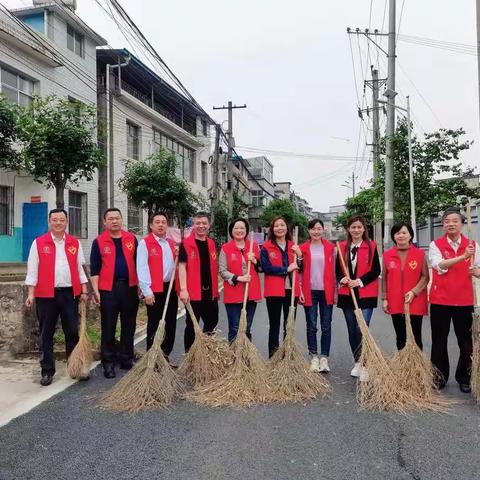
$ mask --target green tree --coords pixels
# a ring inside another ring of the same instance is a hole
[[[308,221],[307,217],[298,211],[290,200],[282,199],[275,199],[269,203],[261,215],[260,220],[263,226],[268,227],[275,216],[283,216],[292,227],[297,226],[299,227],[299,239],[305,239],[307,235],[307,227]]]
[[[126,193],[129,200],[137,206],[146,210],[150,214],[156,211],[164,211],[172,218],[176,218],[180,226],[199,209],[204,206],[204,202],[200,196],[193,193],[187,181],[176,175],[177,160],[174,155],[161,148],[158,153],[153,154],[142,160],[126,160],[124,174],[118,183],[122,191]]]
[[[19,155],[0,157],[0,167],[29,174],[33,179],[49,188],[56,188],[56,206],[64,209],[64,193],[67,183],[75,185],[82,179],[89,181],[93,180],[96,171],[104,162],[103,153],[97,146],[95,139],[96,123],[96,108],[92,105],[88,105],[78,102],[74,103],[52,96],[44,99],[36,97],[28,107],[22,108],[17,106],[16,127],[16,137]]]
[[[2,95],[0,95],[0,161],[2,165],[10,165],[15,163],[18,152],[14,147],[17,134],[16,128],[17,108]]]
[[[449,206],[460,204],[465,205],[469,198],[479,198],[480,188],[468,186],[464,179],[474,175],[474,169],[463,165],[460,158],[462,153],[470,148],[472,142],[463,138],[465,131],[461,129],[441,129],[432,133],[425,134],[423,141],[414,135],[412,142],[412,152],[414,176],[415,202],[416,219],[419,224],[426,222],[430,215],[436,215]],[[406,121],[402,119],[398,124],[393,141],[394,167],[394,221],[410,221],[410,199],[408,145],[408,131]],[[384,215],[384,163],[379,164],[379,176],[377,181],[371,183],[371,187],[362,191],[355,197],[347,200],[347,211],[337,218],[337,224],[344,224],[349,216],[357,214],[364,215],[371,224],[376,220],[382,219]]]

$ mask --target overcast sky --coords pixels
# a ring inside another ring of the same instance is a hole
[[[234,111],[234,134],[237,145],[280,151],[349,157],[369,156],[371,147],[365,147],[365,140],[356,111],[357,102],[350,46],[346,26],[381,29],[386,0],[340,0],[335,2],[304,0],[294,3],[282,0],[178,0],[174,1],[121,0],[122,4],[159,53],[203,107],[219,121],[226,120],[226,112],[212,112],[211,107],[231,100],[238,104],[247,103],[248,109]],[[397,103],[405,106],[405,95],[410,95],[416,134],[444,127],[455,128],[462,126],[476,143],[464,158],[467,163],[478,166],[479,109],[476,57],[412,44],[399,40],[397,48]],[[371,165],[361,161],[332,161],[294,156],[267,155],[274,165],[274,181],[291,181],[295,190],[307,199],[313,208],[322,211],[345,201],[349,189],[341,186],[354,170],[359,186],[366,186],[371,173]],[[399,33],[476,46],[475,0],[444,0],[397,0],[397,26],[404,3]],[[367,89],[367,98],[363,100],[363,79],[371,63],[379,68],[381,77],[386,76],[386,57],[372,45],[369,53],[366,38],[351,39],[360,103],[371,104],[371,92]],[[112,20],[105,15],[93,0],[78,0],[78,14],[113,46],[131,48]],[[29,0],[7,0],[9,6],[25,6]],[[238,148],[246,157],[255,155]],[[388,9],[383,29],[387,31]]]

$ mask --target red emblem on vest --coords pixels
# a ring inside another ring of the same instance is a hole
[[[211,254],[211,258],[214,260],[216,260],[216,252],[212,252]]]
[[[196,254],[194,250],[192,250],[190,254],[190,258],[194,259],[195,257],[196,259]]]
[[[392,262],[391,260],[389,264],[390,268],[394,269],[395,267],[396,269],[396,265],[395,261],[392,260]]]
[[[67,249],[70,254],[75,255],[77,251],[77,248],[74,246],[69,246],[71,247],[67,247],[69,248]]]
[[[103,253],[106,254],[111,254],[111,250],[109,246],[105,246],[103,250]]]
[[[449,258],[450,257],[450,253],[448,251],[444,251],[444,255],[442,255],[446,258]]]
[[[158,252],[156,248],[154,247],[155,248],[151,248],[150,253],[153,257],[154,256],[158,255]]]
[[[276,252],[269,252],[269,257],[272,259],[276,259],[277,257],[277,256]]]
[[[412,260],[414,261],[410,261],[408,265],[409,265],[410,269],[415,270],[417,268],[418,264],[416,260]]]
[[[43,246],[42,251],[42,253],[49,254],[51,253],[51,250],[49,246]]]
[[[124,245],[126,245],[127,249],[131,251],[132,249],[133,251],[134,245],[132,242],[128,242]]]

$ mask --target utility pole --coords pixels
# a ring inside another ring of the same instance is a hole
[[[357,177],[353,171],[352,174],[352,175],[348,177],[348,179],[344,184],[340,185],[343,186],[352,190],[352,197],[355,197],[356,193],[355,181],[358,177],[358,175]],[[350,185],[348,181],[348,180],[352,179],[352,183]]]
[[[221,128],[219,124],[215,124],[215,142],[213,158],[213,181],[211,199],[211,222],[213,225],[215,218],[215,208],[218,204],[219,196],[219,161],[220,139],[220,134]]]
[[[393,211],[394,207],[393,201],[394,181],[393,146],[392,142],[395,131],[395,73],[396,51],[396,0],[389,0],[389,22],[388,45],[388,71],[387,90],[384,95],[388,98],[387,109],[386,142],[385,177],[385,204],[384,208],[385,212],[384,227],[384,248],[390,248],[391,244],[390,233],[393,223],[394,215]]]
[[[478,72],[479,92],[479,97],[480,95],[480,0],[476,0],[476,17],[477,39],[477,64]],[[480,102],[479,104],[479,109],[480,107]]]
[[[374,182],[378,180],[379,167],[380,163],[380,142],[379,111],[382,107],[379,104],[379,93],[380,87],[386,83],[386,79],[379,80],[378,75],[378,70],[371,66],[372,80],[364,82],[372,88],[372,102],[373,118],[372,122],[373,134],[372,144],[373,156],[373,176]],[[375,240],[380,255],[382,252],[382,220],[376,220],[374,228],[374,234]]]
[[[227,194],[228,216],[231,220],[233,213],[233,170],[232,157],[234,145],[233,134],[233,127],[232,123],[233,119],[233,110],[241,108],[247,108],[246,104],[238,106],[237,105],[233,105],[231,101],[229,101],[227,106],[217,107],[213,107],[214,110],[228,110],[228,123],[227,140],[228,144],[227,161]]]

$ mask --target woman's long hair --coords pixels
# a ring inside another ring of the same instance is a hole
[[[287,227],[287,231],[285,237],[286,241],[291,241],[292,239],[290,228],[290,227],[286,219],[282,216],[277,216],[272,219],[272,220],[270,224],[267,237],[269,241],[276,242],[276,238],[273,231],[274,225],[278,220],[282,220],[286,225]]]
[[[350,249],[352,242],[352,237],[349,231],[351,225],[356,222],[360,222],[364,228],[364,231],[362,236],[362,240],[366,242],[368,246],[368,261],[370,265],[372,254],[372,247],[368,232],[368,228],[365,219],[361,216],[353,216],[348,219],[346,231],[347,231],[347,237],[345,251],[344,256],[347,266],[349,257]]]

